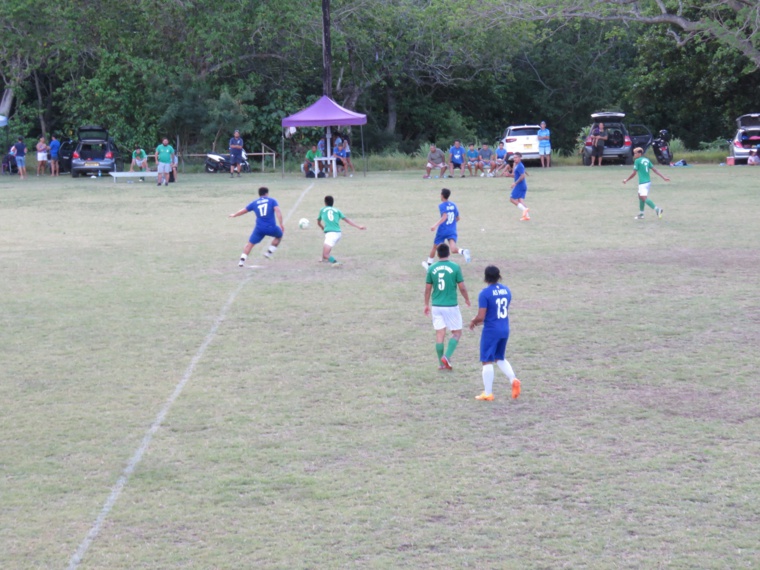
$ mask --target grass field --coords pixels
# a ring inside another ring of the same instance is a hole
[[[442,180],[421,180],[421,172],[379,173],[329,181],[255,174],[239,180],[202,174],[187,176],[168,188],[95,179],[0,179],[0,569],[167,569],[466,568],[489,569],[760,568],[760,412],[758,406],[760,240],[758,172],[747,167],[669,168],[670,185],[654,177],[652,196],[666,215],[637,221],[636,183],[621,184],[628,167],[529,169],[529,224],[507,200],[508,181],[489,179],[446,180],[461,211],[460,244],[472,249],[473,263],[462,267],[471,296],[476,300],[485,265],[497,264],[513,293],[508,357],[524,385],[520,400],[509,400],[506,380],[497,372],[494,403],[473,400],[482,389],[477,333],[465,331],[450,373],[438,373],[431,322],[422,313],[424,274],[420,264],[429,250]],[[245,270],[236,264],[254,217],[226,218],[251,200],[264,183],[289,217],[284,242],[270,263],[255,249]],[[350,218],[369,227],[364,233],[347,226],[334,254],[345,264],[337,270],[318,263],[322,240],[314,219],[327,192]],[[309,230],[296,229],[301,216],[313,221]],[[90,532],[81,562],[74,556]],[[467,321],[477,309],[462,307]]]

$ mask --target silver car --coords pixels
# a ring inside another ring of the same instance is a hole
[[[604,146],[603,155],[604,161],[614,160],[626,164],[633,164],[633,148],[641,147],[645,152],[652,143],[653,137],[650,130],[643,125],[634,124],[627,127],[623,122],[625,114],[621,112],[596,112],[591,115],[593,123],[588,132],[583,151],[583,164],[587,166],[591,164],[592,146],[592,131],[599,123],[603,123],[608,136]]]
[[[760,113],[746,114],[736,119],[738,130],[734,138],[731,142],[730,154],[737,162],[742,161],[746,163],[751,149],[756,149],[760,144]]]

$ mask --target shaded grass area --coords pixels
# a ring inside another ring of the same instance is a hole
[[[411,172],[318,182],[292,216],[284,242],[271,265],[251,255],[252,274],[85,558],[82,568],[656,568],[755,568],[760,562],[755,530],[759,520],[757,376],[760,331],[756,287],[759,275],[756,177],[746,169],[699,168],[669,170],[673,183],[654,182],[652,196],[667,214],[637,222],[635,187],[620,185],[629,168],[530,170],[528,199],[533,221],[523,225],[507,199],[506,180],[446,180],[462,213],[459,242],[474,252],[464,276],[474,299],[486,264],[498,264],[514,294],[508,356],[524,386],[520,400],[509,401],[506,380],[497,378],[495,403],[475,402],[481,388],[476,335],[466,331],[449,375],[436,371],[432,326],[422,314],[423,274],[419,264],[429,249],[441,181],[424,181]],[[253,220],[224,218],[247,202],[263,182],[288,213],[309,182],[258,176],[238,181],[197,174],[168,189],[65,179],[0,185],[2,218],[2,382],[0,386],[0,566],[7,568],[62,568],[90,529],[113,485],[244,275],[235,264]],[[335,254],[345,265],[336,270],[316,263],[322,243],[318,231],[294,229],[300,216],[314,220],[327,191],[349,217],[370,227],[365,233],[347,227]]]

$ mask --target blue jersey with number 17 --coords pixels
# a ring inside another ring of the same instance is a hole
[[[508,310],[511,299],[511,291],[503,284],[498,283],[488,286],[481,291],[479,295],[478,304],[479,308],[486,308],[486,313],[484,321],[484,332],[495,333],[502,333],[504,338],[509,336],[509,327]]]
[[[276,225],[275,209],[278,205],[278,202],[274,199],[267,196],[263,196],[251,203],[246,207],[247,212],[253,211],[257,217],[256,228],[265,229],[277,226]]]

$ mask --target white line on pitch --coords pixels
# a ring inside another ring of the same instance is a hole
[[[172,393],[161,409],[150,427],[144,436],[141,444],[131,458],[111,491],[100,512],[95,522],[70,560],[68,570],[76,570],[81,563],[85,555],[92,543],[98,536],[106,519],[119,497],[150,444],[155,434],[161,426],[172,405],[176,400],[191,377],[194,370],[214,338],[218,329],[224,321],[229,310],[240,292],[251,278],[252,273],[241,281],[235,291],[231,294],[192,360]],[[285,218],[285,222],[290,218],[306,195],[315,186],[313,181],[302,193]]]

